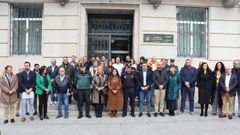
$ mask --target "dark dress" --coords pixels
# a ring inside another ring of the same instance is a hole
[[[199,72],[197,76],[197,85],[199,92],[199,104],[209,104],[210,102],[212,89],[213,81],[213,77],[212,72],[202,73]]]

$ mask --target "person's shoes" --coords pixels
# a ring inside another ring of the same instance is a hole
[[[8,122],[8,120],[4,120],[4,122],[2,123],[7,124]]]
[[[208,113],[204,113],[206,114],[203,116],[207,117],[208,115]]]
[[[240,114],[238,114],[238,117],[240,117]]]
[[[80,119],[84,116],[81,114],[80,114],[78,115],[78,119]]]
[[[175,116],[174,110],[172,113],[172,116]]]
[[[201,111],[200,116],[203,116],[203,113]]]
[[[50,105],[53,105],[53,102],[51,100]]]
[[[29,112],[26,112],[26,115],[30,115]]]
[[[34,112],[33,114],[34,116],[37,115],[37,112]]]
[[[235,113],[232,113],[232,116],[235,116]]]
[[[194,115],[194,113],[192,112],[188,113],[191,115]]]
[[[16,117],[19,117],[20,116],[18,112],[16,113]]]
[[[57,101],[56,102],[55,100],[54,105],[57,105]]]
[[[216,113],[212,113],[213,116],[216,116],[218,114]]]
[[[47,115],[43,118],[48,119],[49,119],[49,117]]]
[[[65,116],[64,114],[64,119],[67,119],[69,117],[67,113]]]
[[[99,116],[99,118],[102,118],[102,113],[100,113]]]
[[[126,113],[122,113],[122,117],[126,117]]]
[[[38,117],[41,119],[39,120],[43,120],[43,116]]]
[[[146,114],[148,115],[146,116],[151,117],[151,114],[149,113]]]
[[[182,111],[180,111],[180,115],[183,115],[185,113]]]
[[[142,117],[143,115],[143,113],[141,111],[139,114],[139,117]]]
[[[27,119],[23,118],[22,117],[21,122],[25,122],[26,120]]]
[[[158,113],[156,111],[154,114],[154,117],[157,117],[158,115]]]
[[[158,114],[163,117],[165,116],[165,114],[161,112]]]
[[[228,118],[231,119],[233,119],[231,114],[230,116],[229,114]]]
[[[220,115],[219,114],[219,118],[223,118],[227,116],[224,114]]]
[[[88,118],[91,118],[91,115],[90,114],[86,114],[87,119]]]
[[[30,118],[31,121],[34,121],[34,117],[32,115]]]
[[[57,117],[57,119],[62,117],[62,115],[57,115],[56,119]]]
[[[132,117],[135,117],[135,113],[133,111],[131,114]]]
[[[11,123],[15,123],[15,120],[13,119],[10,120]]]

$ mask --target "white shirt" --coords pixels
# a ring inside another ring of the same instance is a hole
[[[62,82],[65,76],[64,74],[64,76],[60,76],[60,78],[61,82]]]
[[[117,69],[118,72],[121,77],[122,71],[122,70],[124,67],[125,66],[121,63],[117,64],[116,62],[114,65],[113,63],[113,67],[116,69]]]
[[[54,72],[55,66],[52,65],[51,68],[52,66],[52,74]]]
[[[225,82],[225,87],[229,88],[230,81],[231,75],[230,73],[230,75],[226,75]]]
[[[147,85],[147,81],[146,83],[147,79],[146,81],[147,77],[147,71],[144,71],[143,69],[143,85],[146,86]]]

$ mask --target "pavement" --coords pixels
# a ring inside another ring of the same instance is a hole
[[[77,111],[71,111],[68,119],[61,118],[56,120],[56,109],[50,106],[49,113],[48,112],[50,119],[41,121],[36,115],[34,121],[30,121],[28,117],[27,122],[21,123],[19,117],[15,119],[17,121],[13,124],[9,123],[7,124],[3,124],[3,110],[0,106],[0,135],[204,135],[224,135],[229,134],[240,135],[240,118],[234,116],[232,120],[225,118],[220,119],[218,116],[212,116],[210,112],[211,112],[211,107],[209,110],[209,117],[199,117],[199,109],[195,109],[194,115],[190,115],[187,110],[184,114],[177,113],[176,117],[171,117],[167,115],[167,113],[165,117],[152,117],[150,118],[145,115],[142,117],[138,117],[138,112],[136,112],[136,117],[129,116],[122,118],[120,112],[118,118],[110,118],[108,112],[104,112],[103,118],[95,118],[92,110],[91,112],[92,118],[90,119],[84,117],[81,119],[77,119]],[[70,106],[74,108],[74,105]]]

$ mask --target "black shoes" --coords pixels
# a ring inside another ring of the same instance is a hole
[[[202,111],[200,114],[201,118],[203,115]]]
[[[49,117],[47,115],[43,118],[48,119],[49,119]]]
[[[151,117],[151,114],[149,113],[146,114],[148,115],[146,116]]]
[[[56,119],[57,117],[57,119],[62,117],[62,115],[57,115]]]
[[[13,119],[10,120],[11,123],[15,123],[15,120]]]
[[[67,113],[64,117],[66,119],[69,117]]]
[[[139,117],[142,117],[143,115],[143,113],[141,111],[139,114]]]
[[[122,117],[126,117],[126,113],[124,113],[126,112],[122,113]]]
[[[41,119],[39,120],[43,120],[43,116],[38,117]]]
[[[131,116],[134,117],[135,117],[135,113],[133,112],[131,112]]]
[[[87,119],[88,118],[91,118],[91,115],[90,114],[86,114]]]
[[[81,119],[83,116],[81,112],[78,116],[78,119]]]
[[[163,117],[165,116],[165,114],[161,112],[158,114]]]
[[[34,116],[37,115],[37,112],[34,112],[33,114]]]
[[[3,120],[5,121],[2,123],[6,124],[10,121],[6,120]]]
[[[156,111],[154,114],[154,117],[157,117],[158,115],[158,113]]]

